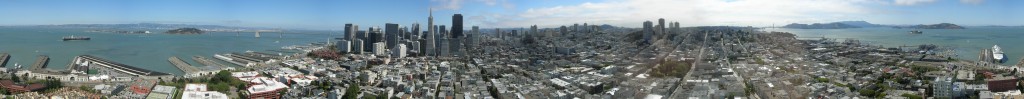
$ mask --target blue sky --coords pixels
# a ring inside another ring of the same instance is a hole
[[[966,25],[1024,25],[1024,8],[1019,7],[1024,1],[1016,0],[172,0],[0,0],[0,25],[94,24],[139,23],[172,23],[291,28],[304,29],[321,29],[338,30],[346,23],[355,23],[362,27],[381,26],[385,23],[397,23],[406,26],[416,22],[425,26],[428,8],[434,8],[435,24],[449,25],[452,14],[459,13],[465,15],[466,25],[477,25],[485,28],[502,27],[527,27],[531,25],[538,25],[542,27],[553,27],[576,23],[609,24],[637,28],[642,21],[664,18],[670,21],[677,21],[686,26],[723,25],[748,26],[759,26],[782,25],[790,23],[813,23],[852,20],[862,20],[874,23],[887,24],[932,24],[945,22]]]

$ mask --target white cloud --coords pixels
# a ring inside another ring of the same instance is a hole
[[[983,0],[959,0],[962,2],[960,3],[971,4],[979,4],[985,1]]]
[[[924,3],[930,3],[936,1],[934,0],[894,0],[894,3],[898,5],[914,5]]]
[[[638,27],[644,21],[648,20],[655,21],[659,18],[663,18],[671,22],[679,22],[685,26],[710,25],[739,25],[767,26],[773,24],[780,25],[797,22],[820,22],[845,20],[862,15],[873,13],[867,8],[858,4],[874,2],[865,0],[736,0],[732,1],[712,0],[610,0],[605,2],[589,2],[576,5],[560,6],[541,8],[532,8],[518,13],[502,14],[493,13],[476,16],[481,18],[470,19],[479,23],[483,27],[523,27],[535,24],[544,27],[553,27],[575,23],[607,24],[631,27]]]
[[[434,7],[433,5],[432,8],[437,9],[438,9],[457,10],[462,8],[463,0],[432,0],[432,2],[437,3]]]

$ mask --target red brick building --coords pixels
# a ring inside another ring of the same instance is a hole
[[[44,88],[47,86],[46,85],[41,83],[31,84],[17,84],[10,80],[0,80],[0,86],[1,86],[9,92],[13,94],[21,93],[39,90]]]

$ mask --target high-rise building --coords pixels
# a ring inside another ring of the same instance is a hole
[[[646,21],[644,22],[643,23],[643,36],[644,42],[650,42],[654,33],[653,24],[654,23],[650,21]]]
[[[381,56],[385,56],[389,55],[386,48],[386,44],[382,42],[376,42],[378,43],[374,43],[373,46],[374,49],[373,50],[374,55]]]
[[[428,30],[426,34],[425,35],[424,33],[426,41],[425,44],[426,45],[428,46],[424,46],[425,48],[424,54],[430,56],[435,56],[436,54],[432,52],[435,52],[435,29],[435,25],[433,24],[432,9],[429,10],[428,24],[427,26]]]
[[[658,23],[658,27],[657,25],[656,31],[659,33],[663,33],[665,30],[665,22],[664,18],[659,18]]]
[[[358,32],[358,26],[350,23],[346,24],[345,23],[345,27],[344,31],[345,35],[344,39],[347,40],[351,41],[355,39],[357,39],[356,36],[356,32]]]
[[[407,27],[403,27],[399,29],[401,36],[400,40],[402,41],[409,40],[411,38],[412,34],[412,33],[409,32],[409,28]]]
[[[438,37],[443,38],[450,38],[450,33],[447,29],[446,27],[445,29],[445,25],[440,25],[439,28],[440,34],[439,32],[440,36]]]
[[[531,29],[530,33],[533,34],[537,34],[538,33],[538,29],[537,25],[533,25],[529,28]]]
[[[558,35],[566,35],[568,33],[568,29],[566,25],[565,27],[564,25],[560,27],[560,34]]]
[[[402,58],[406,57],[407,53],[407,48],[405,44],[397,44],[399,45],[395,45],[397,46],[391,49],[392,53],[391,52],[392,56],[393,57],[398,58]]]
[[[406,44],[408,49],[407,49],[409,53],[407,54],[410,56],[419,56],[421,55],[417,53],[421,53],[421,48],[420,50],[421,46],[420,48],[421,45],[419,41],[412,40],[408,42],[411,42]]]
[[[412,34],[411,38],[408,39],[412,40],[416,40],[421,39],[422,31],[419,29],[421,28],[419,23],[413,23],[411,27],[411,29],[410,33],[412,33]]]
[[[364,50],[364,45],[365,45],[363,40],[359,39],[357,39],[352,42],[352,46],[353,50],[352,49],[351,53],[356,54],[362,54],[362,53]]]
[[[351,42],[347,40],[340,40],[339,42],[338,40],[336,44],[335,42],[337,49],[338,47],[339,52],[343,53],[347,53],[351,52],[352,47],[351,46]]]
[[[438,47],[439,49],[437,53],[439,53],[438,56],[442,56],[446,57],[451,55],[450,53],[451,47],[449,47],[450,45],[449,38],[441,38],[439,43],[441,44]]]
[[[367,36],[368,40],[366,40],[372,43],[383,42],[385,41],[383,37],[385,36],[379,27],[371,27],[368,29],[369,35]]]
[[[579,25],[580,24],[576,23],[572,26],[572,31],[575,32],[579,32]]]
[[[390,49],[397,45],[400,38],[399,29],[399,24],[387,23],[385,25],[385,40],[386,48]]]
[[[424,42],[428,42],[428,39],[420,39],[419,42],[420,42],[418,48],[419,46],[419,56],[425,56],[429,55],[426,53],[431,53],[429,52],[434,50],[432,50],[428,51],[427,48],[429,45],[426,43]]]
[[[475,48],[476,44],[477,45],[481,35],[483,34],[481,32],[480,34],[479,27],[477,26],[472,26],[471,33],[473,34],[468,35],[467,38],[469,38],[468,41],[467,48]]]
[[[370,41],[370,33],[367,31],[358,31],[357,36],[359,39],[357,40],[360,40],[362,46],[358,46],[361,48],[359,48],[360,50],[359,51],[365,52],[370,50],[371,49],[369,45],[373,45],[371,44],[374,42]]]
[[[587,26],[587,22],[583,22],[583,28],[579,28],[583,30],[582,34],[583,33],[590,33],[590,26]]]
[[[463,36],[464,35],[463,32],[464,28],[463,27],[463,16],[460,14],[454,14],[452,18],[452,21],[451,38],[459,38]]]

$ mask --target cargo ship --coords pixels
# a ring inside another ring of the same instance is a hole
[[[62,41],[63,39],[63,41],[78,40],[88,40],[92,39],[90,37],[80,36],[72,36],[74,35],[71,36],[63,37]]]

